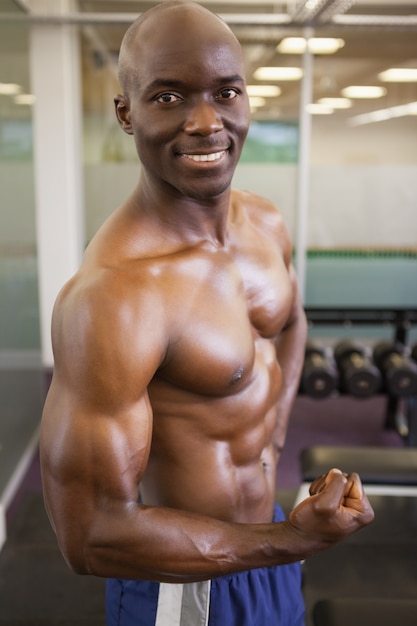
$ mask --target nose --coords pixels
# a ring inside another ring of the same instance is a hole
[[[219,131],[223,129],[223,124],[215,106],[207,102],[200,102],[191,109],[184,127],[184,131],[188,134],[197,134],[206,136]]]

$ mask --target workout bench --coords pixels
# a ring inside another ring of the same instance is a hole
[[[369,526],[328,550],[306,560],[303,566],[304,584],[303,588],[307,612],[306,626],[391,626],[395,624],[410,626],[417,623],[417,448],[314,446],[301,451],[300,459],[303,482],[297,495],[297,503],[308,495],[309,485],[318,476],[335,466],[348,473],[355,471],[360,475],[366,492],[375,511],[375,521]]]
[[[347,473],[358,472],[368,494],[407,495],[417,496],[417,448],[392,448],[368,446],[315,446],[302,450],[300,457],[302,480],[302,484],[297,496],[297,502],[308,495],[308,490],[314,479],[327,472],[331,468],[336,467]]]
[[[315,605],[313,613],[313,624],[319,626],[371,626],[375,623],[379,626],[417,626],[417,599],[379,598],[337,598],[329,600],[321,600]]]

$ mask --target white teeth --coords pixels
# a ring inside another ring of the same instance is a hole
[[[219,159],[224,153],[224,151],[223,151],[215,153],[195,155],[189,154],[184,155],[185,157],[194,161],[201,162],[215,161]]]

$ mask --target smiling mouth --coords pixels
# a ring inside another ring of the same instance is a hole
[[[226,150],[221,150],[223,151],[207,154],[181,154],[185,158],[191,160],[195,162],[212,162],[220,160],[226,153]]]

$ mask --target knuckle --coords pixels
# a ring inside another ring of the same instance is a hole
[[[335,514],[335,508],[333,504],[324,499],[319,498],[314,502],[313,506],[315,514],[322,517],[329,517]]]

